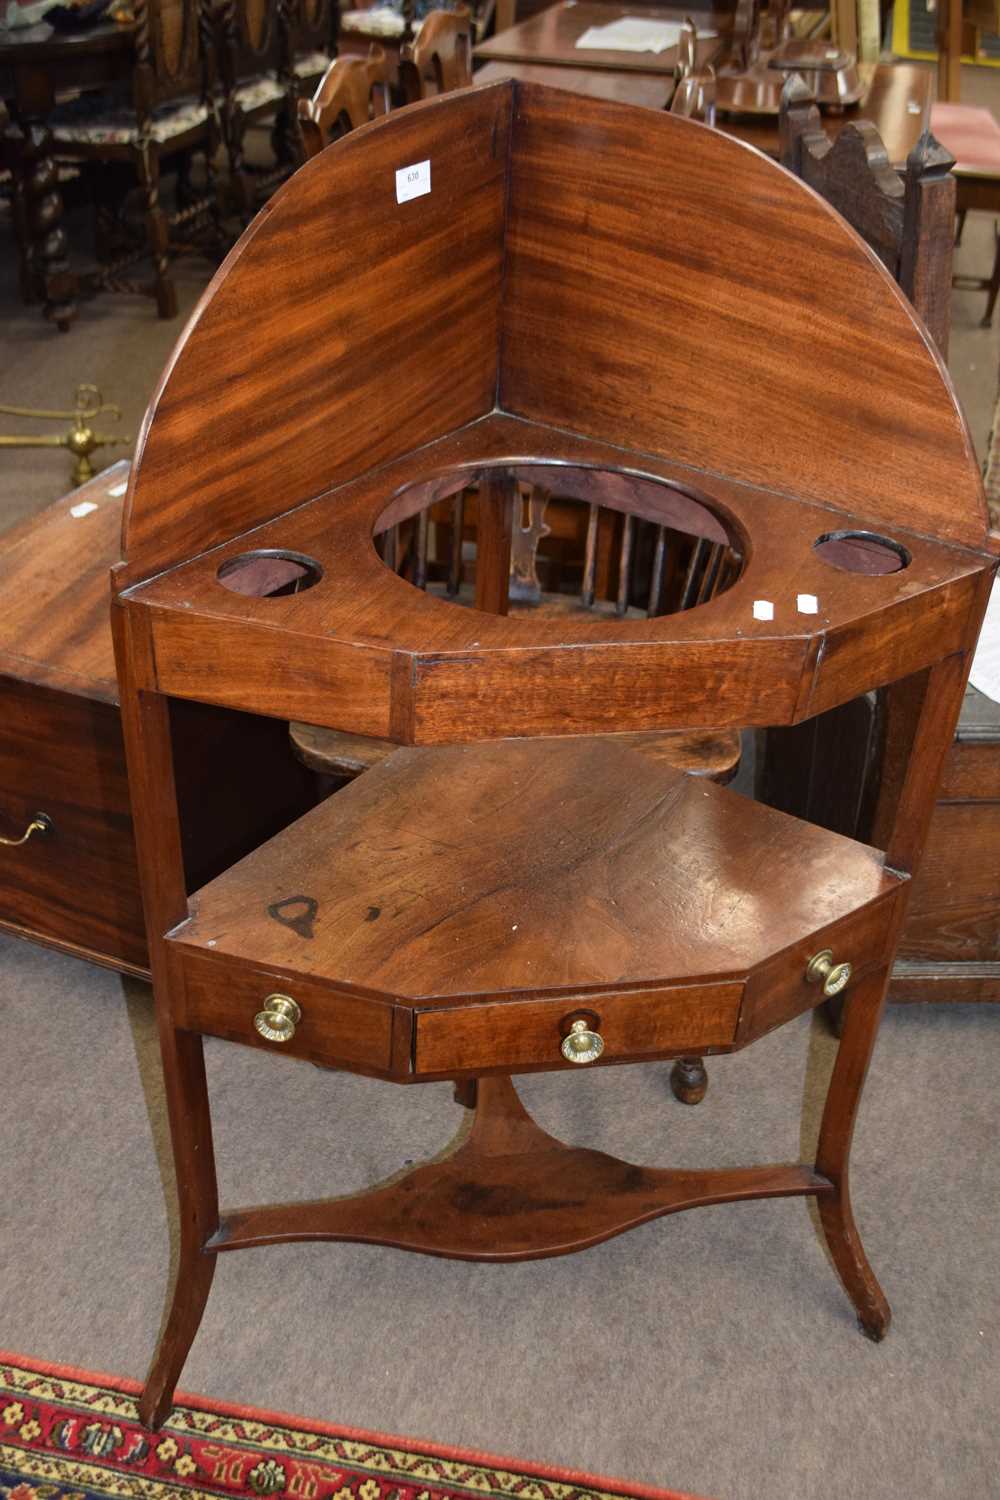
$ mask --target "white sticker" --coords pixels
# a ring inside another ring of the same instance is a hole
[[[108,495],[114,498],[117,498],[125,495],[128,486],[126,481],[111,488],[107,491]]]
[[[806,614],[818,614],[818,600],[817,596],[810,594],[797,594],[797,608],[799,613]]]
[[[429,159],[396,171],[396,195],[398,204],[431,193],[431,165]]]
[[[767,600],[755,600],[753,604],[753,617],[758,620],[771,621],[774,617],[774,606],[772,602]]]
[[[98,509],[97,504],[91,501],[84,501],[75,505],[70,508],[70,515],[75,518],[81,518]]]

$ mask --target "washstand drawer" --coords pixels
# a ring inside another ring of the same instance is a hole
[[[574,1018],[589,1018],[589,1028],[599,1034],[605,1046],[597,1064],[659,1056],[689,1049],[695,1051],[722,1048],[733,1043],[743,984],[734,982],[529,1001],[488,1001],[419,1011],[415,1023],[414,1070],[417,1075],[451,1074],[495,1068],[572,1068],[580,1065],[566,1061],[560,1049]]]
[[[908,882],[901,879],[896,889],[786,950],[753,972],[747,983],[739,1032],[740,1045],[752,1040],[819,1004],[824,998],[822,977],[810,983],[806,972],[811,959],[827,950],[831,955],[830,965],[851,964],[851,977],[840,993],[847,998],[853,985],[866,972],[890,959],[890,939],[894,930],[895,907]]]
[[[393,1004],[337,991],[310,979],[294,978],[221,955],[211,955],[179,945],[171,946],[183,976],[182,997],[174,1012],[179,1027],[330,1065],[349,1065],[381,1071],[389,1069],[393,1018]],[[264,1011],[267,998],[273,995],[290,997],[301,1013],[288,1040],[269,1039],[256,1029],[255,1017]]]
[[[116,705],[0,675],[0,837],[20,839],[37,813],[50,820],[49,830],[17,846],[0,845],[0,924],[97,960],[140,970],[147,965],[146,949],[119,715]]]

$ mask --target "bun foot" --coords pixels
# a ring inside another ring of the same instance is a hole
[[[679,1059],[675,1062],[670,1074],[670,1086],[675,1098],[680,1102],[689,1105],[695,1105],[701,1102],[705,1095],[708,1085],[707,1074],[701,1057],[688,1057]]]

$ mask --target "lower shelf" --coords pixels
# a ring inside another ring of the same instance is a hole
[[[657,1217],[690,1208],[745,1199],[833,1194],[833,1183],[810,1167],[795,1164],[692,1171],[634,1166],[598,1151],[567,1146],[542,1130],[526,1112],[509,1078],[479,1079],[475,1122],[440,1156],[372,1190],[333,1199],[255,1207],[227,1213],[205,1249],[219,1251],[287,1241],[315,1239],[376,1243],[425,1254],[480,1261],[507,1262],[558,1255],[585,1249]]]

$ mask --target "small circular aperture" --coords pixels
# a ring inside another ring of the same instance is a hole
[[[872,576],[890,574],[906,568],[911,560],[909,552],[899,543],[875,533],[848,530],[828,533],[818,538],[814,544],[814,550],[824,562],[843,571]]]
[[[298,553],[276,549],[261,549],[230,558],[219,567],[216,577],[219,583],[231,592],[254,597],[280,597],[302,592],[318,583],[324,574],[318,561]]]

